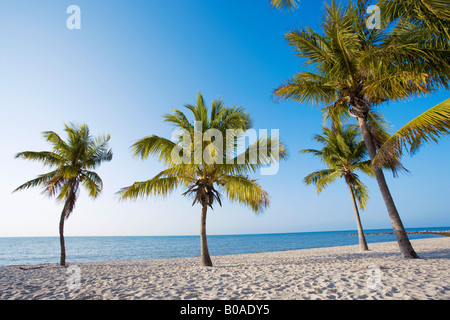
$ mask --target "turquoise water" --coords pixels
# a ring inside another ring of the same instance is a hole
[[[78,262],[124,260],[149,259],[185,257],[194,257],[200,255],[200,243],[199,236],[140,236],[136,237],[129,236],[125,237],[66,237],[66,256],[67,262]],[[358,244],[358,237],[350,234],[357,232],[353,230],[347,231],[317,232],[269,234],[235,235],[216,235],[208,236],[209,251],[212,256],[219,255],[276,251]],[[0,266],[25,264],[58,263],[60,252],[59,237],[42,237],[24,238],[20,237],[0,238]],[[391,241],[396,240],[394,235],[366,235],[367,243]],[[413,228],[406,231],[441,230],[450,230],[450,226],[442,228]],[[418,239],[436,237],[436,235],[423,235],[409,234],[409,239]],[[390,232],[390,229],[380,229],[378,230],[365,230],[365,232]]]

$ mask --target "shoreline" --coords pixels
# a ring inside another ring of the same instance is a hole
[[[53,264],[26,266],[34,268],[21,268],[17,266],[0,266],[0,300],[16,299],[23,300],[33,299],[80,300],[281,300],[293,299],[298,300],[322,299],[326,300],[375,299],[415,299],[450,300],[450,238],[446,237],[410,240],[421,259],[402,260],[396,241],[369,243],[369,252],[359,252],[359,245],[351,245],[258,253],[212,256],[214,267],[201,267],[199,257],[71,263],[68,268]],[[78,271],[79,278],[78,287],[73,285]]]
[[[165,239],[161,240],[161,236],[66,236],[67,243],[74,246],[69,252],[68,262],[73,257],[72,263],[103,261],[157,259],[192,257],[198,256],[200,252],[198,236],[196,236],[165,236],[173,239],[166,243]],[[288,233],[217,235],[208,235],[209,240],[215,248],[211,254],[218,255],[227,255],[304,249],[327,246],[344,246],[358,243],[355,230],[340,230],[336,231],[319,231]],[[5,251],[0,260],[0,267],[13,265],[20,266],[28,266],[54,263],[59,262],[59,237],[18,237],[19,239],[6,240],[0,243],[0,251]],[[442,233],[450,233],[450,227],[428,227],[431,229],[423,228],[412,228],[408,233],[420,233],[410,237],[410,239],[442,236]],[[381,235],[368,238],[369,242],[378,242],[395,241],[395,236],[390,229],[367,229],[365,234]],[[33,246],[37,249],[19,256],[20,249]],[[189,237],[189,241],[182,240],[182,246],[176,243],[185,237]],[[124,241],[121,245],[112,244],[113,241]],[[52,251],[46,250],[47,246],[51,246]],[[258,238],[265,235],[275,237]],[[260,245],[261,239],[265,241],[264,245]],[[9,248],[7,241],[11,241]],[[129,246],[130,250],[123,250]],[[241,245],[242,240],[245,244]]]
[[[405,233],[410,234],[424,234],[435,235],[439,235],[447,237],[450,237],[450,230],[436,231],[429,231],[426,230],[422,231],[410,231]],[[370,233],[364,233],[364,235],[392,235],[395,233],[393,232],[376,232]],[[356,233],[352,233],[349,235],[359,235]]]

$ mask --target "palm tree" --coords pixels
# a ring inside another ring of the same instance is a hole
[[[315,135],[314,140],[322,144],[323,148],[321,150],[311,149],[304,149],[300,152],[312,154],[326,164],[327,169],[319,170],[307,175],[303,181],[308,185],[315,185],[319,194],[331,183],[343,177],[349,189],[351,197],[358,231],[360,251],[367,251],[368,248],[360,218],[357,201],[361,209],[366,209],[366,204],[369,198],[367,188],[361,181],[355,171],[360,171],[370,176],[375,176],[371,167],[371,161],[367,159],[367,151],[364,142],[359,137],[358,129],[353,125],[348,125],[344,126],[336,125],[334,130],[323,126],[323,133],[320,135]]]
[[[306,65],[311,66],[310,71],[303,71],[273,91],[276,97],[302,102],[330,105],[337,108],[344,108],[358,122],[370,159],[374,159],[377,152],[377,147],[368,123],[369,115],[378,104],[388,101],[394,101],[428,93],[440,86],[446,86],[446,78],[436,73],[430,73],[426,63],[416,64],[401,63],[401,59],[392,60],[393,57],[407,57],[420,52],[422,59],[441,66],[447,62],[444,53],[437,53],[432,47],[428,50],[421,50],[409,42],[399,43],[392,34],[388,34],[384,29],[367,29],[364,17],[367,1],[360,1],[355,6],[351,1],[345,9],[333,2],[326,6],[326,13],[322,23],[323,35],[308,28],[287,32],[287,39],[299,56],[304,59]],[[386,206],[399,246],[403,258],[418,258],[409,240],[390,192],[381,168],[375,166],[374,173]]]
[[[40,175],[36,178],[25,183],[13,191],[15,192],[33,187],[43,187],[43,193],[50,197],[56,196],[58,201],[64,202],[64,206],[61,214],[59,227],[60,243],[61,248],[60,265],[65,266],[66,257],[64,235],[64,223],[69,217],[73,211],[79,194],[80,184],[86,189],[90,197],[97,198],[101,193],[103,186],[102,180],[94,170],[103,162],[112,160],[112,152],[107,145],[110,139],[109,135],[98,136],[97,138],[93,138],[90,134],[88,127],[84,124],[80,126],[70,125],[66,125],[64,130],[67,134],[68,139],[65,142],[59,135],[52,131],[47,131],[42,133],[44,137],[52,146],[52,151],[44,151],[38,152],[30,151],[20,152],[15,157],[44,163],[42,164],[55,170]]]
[[[221,205],[221,198],[224,193],[228,199],[248,206],[256,213],[260,212],[269,205],[269,194],[254,180],[249,178],[246,174],[255,171],[263,166],[272,164],[287,156],[284,147],[278,140],[265,136],[258,139],[241,154],[234,156],[239,149],[239,139],[243,138],[245,131],[251,129],[252,125],[249,115],[241,108],[235,106],[231,107],[224,105],[222,100],[213,100],[210,112],[206,107],[202,96],[199,92],[196,105],[188,105],[184,106],[193,114],[194,122],[190,122],[187,115],[178,109],[174,109],[172,113],[164,115],[164,121],[172,124],[175,128],[173,137],[174,141],[154,135],[146,137],[135,142],[132,146],[133,156],[145,159],[152,155],[165,164],[167,168],[152,178],[142,182],[136,182],[130,186],[121,189],[119,193],[122,199],[133,199],[155,195],[165,196],[179,187],[185,187],[184,196],[190,196],[194,198],[192,205],[198,203],[202,206],[200,227],[201,261],[201,266],[213,266],[208,250],[206,232],[206,221],[208,206],[212,209],[215,202]]]

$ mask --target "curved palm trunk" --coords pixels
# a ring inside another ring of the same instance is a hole
[[[358,208],[353,190],[352,186],[349,183],[348,185],[351,195],[354,211],[357,224],[358,233],[360,250],[363,251],[369,251],[368,246],[365,238],[364,233],[361,222]]]
[[[376,178],[378,184],[386,206],[400,250],[403,258],[418,258],[418,256],[414,250],[407,236],[406,230],[405,230],[387,185],[382,169],[375,167],[374,171]],[[365,118],[358,117],[358,123],[360,127],[361,133],[371,160],[373,160],[376,154],[376,149],[371,137],[367,123]]]
[[[203,204],[202,208],[201,221],[200,231],[201,251],[201,265],[204,266],[212,266],[212,262],[209,253],[207,244],[206,227],[207,205]]]
[[[61,214],[59,226],[60,243],[61,251],[60,260],[60,264],[61,266],[65,266],[65,262],[66,258],[65,249],[64,230],[64,224],[66,217],[66,204]]]
[[[76,200],[76,196],[78,185],[76,180],[72,179],[69,183],[70,189],[69,194],[67,198],[61,215],[59,227],[60,241],[61,250],[60,265],[65,267],[66,257],[65,249],[64,230],[64,225],[65,221],[69,216],[73,210],[75,205]]]

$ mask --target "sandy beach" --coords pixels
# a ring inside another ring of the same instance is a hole
[[[31,266],[12,266],[0,267],[0,300],[19,299],[67,299],[108,300],[112,299],[203,300],[283,300],[292,299],[299,300],[320,299],[329,300],[370,299],[413,299],[450,300],[450,236],[410,241],[422,259],[402,260],[396,242],[369,243],[369,252],[359,253],[357,245],[275,252],[221,256],[212,256],[214,267],[199,267],[199,258],[190,258],[80,263],[69,263],[69,268],[60,267],[56,263]]]

